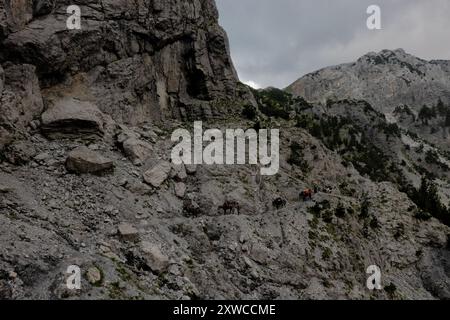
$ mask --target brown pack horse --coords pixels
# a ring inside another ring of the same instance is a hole
[[[312,200],[313,191],[310,189],[306,189],[304,190],[300,193],[300,197],[304,200],[302,201]]]
[[[218,207],[219,210],[223,210],[225,215],[226,215],[228,211],[231,214],[237,213],[239,216],[240,212],[240,206],[238,202],[236,201],[225,201],[223,205]]]

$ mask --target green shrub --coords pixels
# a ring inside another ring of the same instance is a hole
[[[428,177],[423,177],[421,183],[419,190],[412,189],[414,190],[409,191],[408,195],[410,198],[422,211],[426,212],[439,220],[448,226],[450,226],[450,213],[446,206],[442,204],[438,191],[437,187],[432,180]]]
[[[291,152],[288,162],[289,164],[298,166],[298,167],[302,168],[302,171],[307,172],[311,169],[307,161],[304,160],[304,147],[299,143],[295,141],[293,142],[292,142],[290,146]]]
[[[367,218],[369,216],[370,202],[365,196],[361,202],[360,207],[360,218]]]
[[[373,229],[378,229],[380,227],[379,222],[377,218],[373,216],[370,221],[369,226]]]
[[[417,211],[414,216],[415,218],[419,220],[426,221],[430,220],[433,217],[428,212],[421,210],[417,210]]]
[[[332,256],[332,252],[330,248],[326,247],[325,247],[323,252],[322,255],[323,260],[330,260],[328,259]]]
[[[343,218],[345,216],[346,212],[344,205],[342,203],[338,203],[337,208],[336,206],[335,213],[336,217]]]
[[[429,108],[428,106],[424,105],[419,112],[418,117],[421,120],[422,124],[428,124],[428,121],[435,117],[436,117],[436,110],[435,112],[434,108]]]
[[[313,215],[319,217],[320,217],[322,209],[322,207],[319,203],[315,203],[315,205],[311,207],[309,207],[308,211]]]
[[[389,285],[384,288],[385,291],[392,299],[396,293],[397,289],[396,285],[391,282]]]
[[[254,90],[253,92],[258,103],[259,108],[262,113],[270,117],[277,117],[285,119],[289,119],[291,109],[292,101],[292,95],[282,90],[274,88],[269,88],[264,90]]]
[[[426,154],[425,161],[430,164],[440,164],[440,161],[439,154],[434,150],[431,149],[426,152]]]
[[[331,223],[333,219],[333,215],[332,211],[328,210],[326,210],[322,216],[323,221],[327,223]]]
[[[257,115],[257,111],[255,107],[249,104],[244,106],[242,113],[244,117],[250,120],[255,120]]]

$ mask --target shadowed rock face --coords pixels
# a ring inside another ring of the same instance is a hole
[[[223,114],[223,108],[216,107],[219,100],[232,100],[236,95],[237,76],[230,58],[226,34],[218,24],[218,14],[214,1],[198,0],[191,1],[183,0],[145,0],[137,2],[110,0],[103,1],[93,0],[78,1],[81,11],[81,30],[68,30],[66,23],[70,15],[66,11],[71,1],[53,0],[2,1],[0,5],[0,63],[10,61],[15,64],[34,64],[45,99],[53,99],[54,95],[90,101],[115,120],[121,122],[135,124],[146,121],[176,118],[181,119],[217,116]],[[0,90],[3,86],[2,73],[0,68]]]
[[[6,144],[12,141],[14,137],[23,137],[27,133],[25,128],[31,121],[39,116],[43,109],[43,102],[39,86],[39,82],[36,76],[34,66],[26,64],[18,65],[13,65],[8,63],[3,66],[3,70],[0,67],[0,150],[4,148]],[[4,69],[4,79],[2,75]]]
[[[102,114],[95,105],[74,99],[64,99],[56,103],[45,112],[43,113],[41,118],[42,122],[42,129],[47,136],[68,136],[66,135],[78,136],[84,134],[96,134],[101,135],[103,130],[103,123]]]

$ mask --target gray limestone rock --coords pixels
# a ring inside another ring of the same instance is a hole
[[[82,174],[87,173],[93,173],[97,174],[112,170],[114,166],[113,161],[106,158],[97,152],[93,151],[86,147],[82,146],[75,149],[71,151],[68,155],[66,162],[66,167],[69,171],[78,173]]]

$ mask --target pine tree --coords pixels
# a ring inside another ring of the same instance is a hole
[[[444,116],[446,113],[448,108],[445,106],[441,99],[440,98],[437,104],[436,109],[439,114],[439,115]]]
[[[429,106],[424,105],[419,112],[419,114],[418,116],[420,120],[421,118],[422,124],[428,124],[428,121],[436,116],[436,113],[434,109],[427,107]]]
[[[446,113],[445,124],[444,122],[445,127],[450,127],[450,108],[449,108]]]

